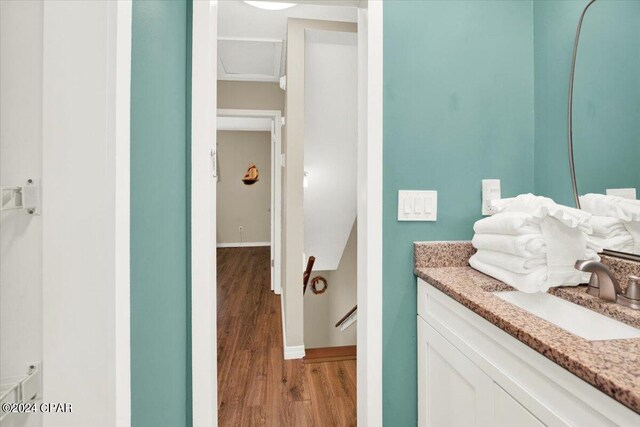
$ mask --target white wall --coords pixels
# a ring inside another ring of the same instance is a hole
[[[355,32],[308,30],[306,31],[305,50],[305,92],[304,169],[308,174],[309,186],[304,189],[304,251],[306,255],[316,257],[315,270],[336,270],[356,216],[357,142],[358,93],[357,72],[357,37]]]
[[[126,1],[82,2],[59,1],[44,3],[43,146],[43,245],[44,401],[49,402],[69,402],[73,404],[73,414],[48,415],[44,427],[126,426],[130,422],[129,307],[129,138],[131,3]]]
[[[288,24],[287,53],[287,90],[285,98],[286,122],[283,150],[286,157],[286,162],[282,176],[283,182],[282,203],[283,201],[282,218],[283,255],[282,260],[284,329],[285,333],[285,347],[304,347],[304,309],[301,284],[303,271],[304,233],[304,215],[303,211],[304,197],[302,184],[304,168],[304,144],[299,143],[305,139],[305,52],[306,46],[304,33],[308,30],[320,30],[344,32],[349,31],[355,32],[357,28],[355,24],[344,22],[323,21],[299,19],[289,19]]]
[[[42,173],[42,69],[43,5],[41,1],[20,2],[16,1],[1,1],[0,9],[0,187],[23,185],[28,178],[39,179]],[[42,345],[42,217],[30,215],[23,211],[9,211],[0,214],[0,378],[26,375],[30,363],[43,361]],[[42,425],[41,416],[37,414],[14,415],[10,413],[3,422],[3,427],[33,427]]]
[[[260,82],[217,81],[217,109],[237,109],[260,110],[284,110],[284,104],[285,92],[281,90],[278,83]]]

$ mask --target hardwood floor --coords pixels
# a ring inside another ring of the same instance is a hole
[[[280,297],[270,291],[270,252],[268,247],[242,248],[219,248],[217,258],[218,286],[217,290],[218,372],[218,417],[220,426],[244,426],[339,427],[356,425],[356,360],[305,364],[300,360],[283,360],[283,352]]]

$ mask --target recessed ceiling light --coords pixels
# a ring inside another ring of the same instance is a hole
[[[267,1],[256,1],[244,0],[244,2],[254,7],[266,10],[282,10],[290,8],[297,5],[294,3],[273,2]]]

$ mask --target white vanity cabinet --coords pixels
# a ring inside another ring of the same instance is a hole
[[[498,385],[474,363],[426,323],[422,318],[418,317],[418,348],[419,380],[418,390],[419,404],[419,426],[457,426],[538,427],[545,425],[541,422]]]
[[[640,415],[634,412],[546,358],[435,288],[418,278],[418,426],[423,427],[475,427],[608,426],[640,426]]]

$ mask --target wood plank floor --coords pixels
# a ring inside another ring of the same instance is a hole
[[[308,364],[304,365],[301,360],[283,360],[283,352],[280,297],[270,291],[270,251],[268,247],[242,248],[221,248],[217,249],[218,275],[217,301],[218,363],[218,392],[219,426],[244,426],[339,427],[356,425],[356,360]]]

